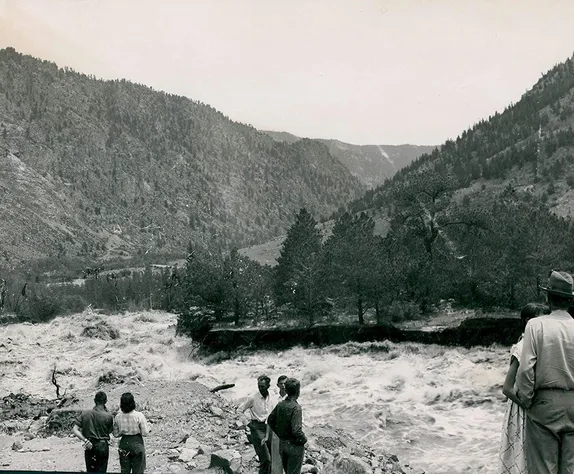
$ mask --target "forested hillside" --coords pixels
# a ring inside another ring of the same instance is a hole
[[[360,199],[351,204],[350,208],[356,211],[380,207],[390,202],[394,190],[399,183],[404,182],[414,173],[425,170],[450,171],[457,177],[457,189],[467,188],[471,191],[482,191],[483,184],[487,188],[495,185],[505,187],[509,185],[515,191],[523,191],[526,186],[526,192],[544,201],[560,215],[570,215],[571,208],[562,204],[574,196],[571,189],[574,185],[574,56],[550,70],[515,104],[510,105],[502,112],[481,121],[458,136],[456,140],[450,140],[429,154],[424,154],[410,164],[399,171],[391,181],[369,191]]]
[[[46,256],[77,255],[91,256],[128,255],[150,251],[185,250],[188,241],[227,248],[263,241],[285,232],[298,208],[304,205],[320,216],[327,216],[341,205],[360,195],[365,188],[321,143],[305,139],[292,144],[278,143],[249,126],[234,122],[207,105],[123,80],[104,81],[21,54],[10,48],[0,51],[0,186],[3,190],[0,220],[0,234],[4,261]]]
[[[309,318],[320,316],[327,306],[355,312],[360,323],[370,313],[380,320],[387,314],[394,318],[415,318],[449,299],[466,307],[516,309],[528,301],[544,301],[538,286],[545,281],[551,268],[574,272],[574,130],[574,58],[570,58],[547,73],[515,104],[481,122],[398,172],[394,177],[334,214],[332,221],[321,226],[312,221],[313,213],[301,212],[283,240],[274,240],[275,244],[242,250],[241,254],[277,262],[274,291],[277,301]]]

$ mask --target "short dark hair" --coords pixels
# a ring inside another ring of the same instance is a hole
[[[120,404],[120,408],[123,413],[129,413],[136,409],[135,408],[136,406],[134,397],[132,393],[128,392],[121,394]]]
[[[524,330],[528,321],[533,318],[544,314],[548,314],[550,312],[548,306],[540,303],[528,303],[522,308],[521,313],[522,328]]]
[[[282,375],[278,377],[277,382],[278,383],[284,382],[288,377],[286,375]]]
[[[298,396],[300,393],[300,383],[297,379],[293,378],[288,378],[285,382],[285,390],[288,396]]]
[[[271,382],[271,378],[266,375],[262,375],[257,378],[258,382],[262,381],[266,381],[269,385]]]
[[[94,401],[97,404],[104,404],[104,406],[107,402],[107,397],[106,393],[102,391],[99,391],[95,394]]]
[[[571,297],[559,295],[548,292],[547,297],[549,305],[561,309],[568,309],[572,305],[573,301]]]

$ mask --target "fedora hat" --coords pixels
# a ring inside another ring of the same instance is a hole
[[[539,287],[544,291],[561,296],[568,297],[574,297],[574,284],[573,279],[571,275],[565,272],[552,271],[548,280],[547,287]]]

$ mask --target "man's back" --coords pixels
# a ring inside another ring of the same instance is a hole
[[[269,424],[280,439],[292,441],[295,445],[304,445],[307,441],[302,429],[302,411],[298,402],[289,398],[286,398],[278,403],[269,418]]]
[[[109,439],[109,435],[112,431],[113,427],[113,415],[102,408],[97,407],[90,410],[85,411],[80,415],[78,425],[81,427],[82,433],[87,439],[100,439],[105,440]]]
[[[524,340],[525,346],[522,354],[517,381],[517,387],[522,393],[529,395],[533,390],[555,388],[569,390],[574,390],[574,319],[564,310],[555,310],[551,314],[537,317],[531,320],[526,327]]]

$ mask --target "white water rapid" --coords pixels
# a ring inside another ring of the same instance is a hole
[[[202,360],[190,358],[192,347],[187,338],[175,337],[175,316],[163,313],[146,313],[106,316],[85,313],[58,319],[44,325],[17,324],[0,328],[0,396],[20,391],[52,398],[55,393],[50,381],[51,369],[57,364],[60,385],[85,396],[95,390],[97,378],[108,371],[139,377],[142,384],[153,383],[154,379],[174,380],[191,378],[210,386],[235,382],[235,388],[222,392],[223,396],[237,400],[256,389],[256,376],[265,373],[275,380],[281,373],[299,378],[303,386],[300,402],[303,407],[305,424],[326,423],[343,428],[365,442],[398,455],[402,462],[426,469],[428,474],[495,473],[504,404],[501,388],[508,362],[508,347],[464,349],[405,343],[350,344],[310,349],[296,348],[275,353],[265,351],[217,362],[217,356]],[[83,327],[103,320],[118,329],[121,337],[115,340],[88,339],[80,336]]]

